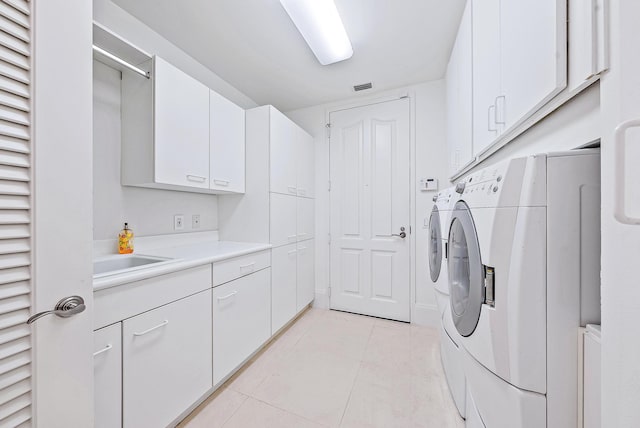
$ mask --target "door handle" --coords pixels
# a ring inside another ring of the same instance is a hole
[[[497,127],[492,128],[492,116],[495,120],[495,116],[496,106],[492,105],[488,107],[487,122],[487,127],[488,131],[493,132],[497,132]],[[492,115],[492,109],[494,113]]]
[[[495,123],[498,124],[502,125],[506,125],[506,121],[504,111],[505,113],[505,106],[506,96],[502,95],[495,98],[495,111],[494,109],[495,115]],[[500,99],[502,101],[501,106],[499,103]]]
[[[625,156],[626,134],[629,129],[640,127],[640,119],[635,119],[624,122],[616,128],[614,136],[615,171],[614,216],[619,223],[633,225],[640,225],[640,218],[633,217],[627,213],[626,196],[626,184]]]
[[[63,318],[67,318],[80,313],[84,311],[86,308],[83,298],[79,296],[71,296],[60,300],[53,310],[41,312],[31,316],[27,321],[27,324],[31,324],[44,316],[52,314]]]
[[[400,229],[400,233],[398,234],[393,234],[390,236],[394,236],[399,237],[403,239],[406,238],[405,227],[401,227]]]

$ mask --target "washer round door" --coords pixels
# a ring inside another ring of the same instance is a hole
[[[449,251],[448,264],[451,312],[454,323],[459,333],[463,336],[470,336],[477,326],[484,298],[484,273],[476,231],[472,216],[468,206],[464,201],[458,201],[454,207],[449,234]]]
[[[428,249],[430,276],[433,283],[437,282],[440,275],[443,257],[443,249],[441,231],[441,223],[439,211],[436,205],[434,206],[431,213],[429,224],[429,244]]]

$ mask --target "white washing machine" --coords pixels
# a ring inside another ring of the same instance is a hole
[[[579,326],[600,322],[600,158],[598,150],[582,150],[512,159],[473,174],[456,188],[461,195],[452,212],[448,259],[451,317],[463,348],[462,357],[467,384],[466,415],[479,415],[484,425],[491,428],[546,427],[557,428],[576,427],[578,408],[578,344],[576,338]]]
[[[448,275],[446,258],[449,227],[453,205],[460,195],[455,192],[455,187],[450,187],[439,192],[434,198],[434,205],[431,212],[429,222],[429,244],[428,248],[429,266],[429,272],[430,278],[433,284],[436,297],[436,301],[441,318],[444,312],[445,308],[449,306],[449,296]]]
[[[441,359],[443,368],[452,397],[460,414],[464,419],[466,407],[465,403],[466,383],[460,353],[460,346],[456,341],[458,336],[454,326],[453,331],[447,332],[445,325],[445,317],[450,318],[449,309],[449,283],[447,263],[447,254],[449,227],[453,207],[459,196],[454,187],[440,191],[434,198],[434,206],[431,213],[429,223],[429,271],[435,294],[441,321],[439,326]]]

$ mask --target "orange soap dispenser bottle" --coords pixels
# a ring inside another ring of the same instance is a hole
[[[128,227],[128,223],[124,223],[124,229],[119,233],[118,246],[120,254],[129,254],[133,253],[134,249],[134,245],[133,241],[134,237],[133,231]]]

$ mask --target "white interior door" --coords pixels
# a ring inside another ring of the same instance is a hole
[[[68,318],[48,315],[27,327],[33,337],[13,335],[14,340],[28,344],[33,361],[33,376],[25,381],[33,388],[31,395],[27,392],[3,409],[17,411],[12,416],[31,414],[32,419],[22,425],[17,421],[0,420],[0,426],[75,427],[92,427],[93,422],[92,241],[92,65],[91,51],[92,31],[92,2],[56,0],[18,2],[2,0],[0,7],[13,10],[0,13],[15,19],[23,12],[25,21],[35,25],[31,40],[33,47],[32,55],[24,60],[31,66],[31,79],[24,86],[33,97],[30,104],[33,122],[23,127],[23,132],[4,137],[4,141],[17,141],[18,134],[29,149],[33,183],[30,190],[31,209],[24,214],[31,216],[31,260],[26,252],[19,257],[29,263],[21,268],[6,271],[5,281],[24,271],[31,273],[13,288],[31,290],[32,307],[25,307],[13,318],[24,321],[29,313],[52,310],[58,301],[69,296],[78,295],[86,301],[87,310]],[[9,387],[0,391],[0,396],[6,399],[8,389],[17,392],[20,388]],[[34,409],[17,407],[32,399]],[[25,365],[18,368],[24,374],[32,369]],[[60,25],[60,16],[65,16],[65,25]],[[19,359],[5,359],[3,361],[17,363]],[[16,64],[14,55],[7,60]],[[16,35],[25,33],[8,31]]]
[[[331,217],[331,284],[330,307],[334,309],[410,322],[410,100],[406,98],[367,106],[330,113],[331,133],[330,139]]]

